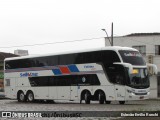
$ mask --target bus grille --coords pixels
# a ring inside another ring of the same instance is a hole
[[[147,95],[147,93],[135,93],[135,95]]]

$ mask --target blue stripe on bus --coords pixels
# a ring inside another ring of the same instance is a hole
[[[72,72],[79,72],[79,71],[76,65],[68,65],[69,70]]]
[[[61,75],[62,74],[60,70],[61,69],[52,69],[53,73],[56,75]]]

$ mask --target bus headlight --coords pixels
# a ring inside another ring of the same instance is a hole
[[[132,90],[127,89],[128,94],[129,93],[132,93]]]

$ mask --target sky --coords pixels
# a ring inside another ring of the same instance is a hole
[[[100,29],[105,29],[110,37],[111,33],[111,24],[113,21],[114,29],[114,36],[121,36],[133,33],[147,33],[160,32],[160,10],[159,6],[160,2],[159,0],[0,0],[0,52],[5,52],[14,53],[14,50],[21,49],[28,50],[30,55],[36,55],[52,53],[70,51],[81,50],[95,48],[104,47],[104,38],[107,35]],[[66,41],[76,41],[74,42],[64,42]]]

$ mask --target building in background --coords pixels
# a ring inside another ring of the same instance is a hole
[[[115,47],[116,46],[131,47],[137,49],[143,56],[146,62],[149,63],[157,65],[158,69],[158,74],[157,78],[153,76],[152,77],[151,82],[150,80],[151,86],[151,98],[160,97],[160,33],[133,33],[135,34],[131,34],[124,36],[120,36],[114,37],[113,42]],[[105,44],[106,46],[110,46],[110,44],[108,40],[106,38]],[[149,72],[152,73],[152,69],[151,68]]]
[[[0,97],[3,96],[2,92],[4,92],[4,70],[3,72],[4,66],[4,59],[7,58],[11,57],[15,57],[19,56],[14,54],[8,53],[0,52]]]
[[[28,50],[15,50],[14,53],[16,55],[22,56],[26,56],[29,55]]]

